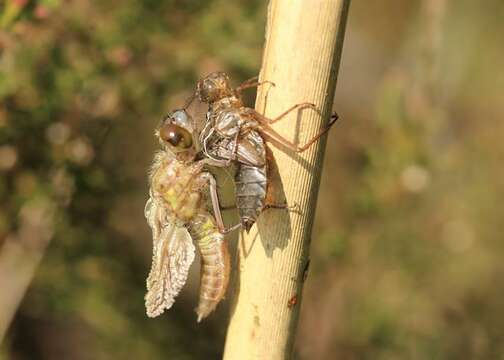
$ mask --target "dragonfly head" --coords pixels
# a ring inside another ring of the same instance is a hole
[[[200,101],[207,103],[211,103],[219,100],[225,97],[233,95],[233,90],[230,83],[229,78],[224,72],[213,72],[202,79],[198,82],[196,94]]]
[[[191,117],[183,110],[176,110],[176,111],[169,113],[162,121],[159,127],[156,131],[156,135],[164,148],[174,153],[179,153],[194,150],[192,121]]]

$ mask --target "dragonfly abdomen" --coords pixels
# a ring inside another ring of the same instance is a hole
[[[201,256],[201,273],[200,298],[197,310],[198,322],[210,314],[224,296],[228,285],[230,268],[229,252],[227,248],[227,244],[224,239],[224,235],[220,233],[215,224],[213,218],[209,215],[200,214],[194,218],[190,225],[189,230],[193,238],[197,243]]]
[[[239,164],[235,177],[237,206],[242,224],[246,230],[248,232],[257,219],[264,207],[267,189],[267,171],[266,166],[252,166],[243,164]]]

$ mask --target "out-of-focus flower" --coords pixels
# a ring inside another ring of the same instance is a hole
[[[68,139],[70,135],[70,129],[68,125],[61,122],[57,122],[50,125],[46,130],[46,136],[49,142],[54,145],[61,145],[65,143]]]
[[[65,149],[66,154],[69,159],[79,165],[84,166],[89,164],[92,160],[94,156],[94,150],[90,143],[85,138],[81,137],[68,143]]]
[[[14,167],[17,161],[18,157],[17,151],[15,147],[8,145],[2,145],[4,146],[0,146],[0,171],[7,171]]]
[[[34,14],[35,18],[42,20],[48,18],[49,14],[50,16],[50,11],[48,7],[41,4],[40,4],[36,6],[34,10]]]
[[[401,173],[400,178],[400,182],[404,189],[414,193],[418,193],[422,191],[429,185],[430,181],[430,174],[427,169],[421,166],[414,164],[406,167]]]
[[[117,90],[113,88],[109,88],[104,91],[100,96],[95,104],[91,107],[90,112],[95,116],[108,116],[113,117],[118,113],[119,107],[119,94]]]
[[[12,0],[13,7],[14,6],[21,8],[25,7],[28,3],[28,0]]]

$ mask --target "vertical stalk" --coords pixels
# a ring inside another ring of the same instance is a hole
[[[283,359],[291,357],[298,320],[302,290],[308,265],[309,247],[325,145],[325,137],[320,142],[304,153],[298,154],[271,146],[281,180],[273,185],[282,188],[288,204],[300,206],[301,213],[273,209],[263,213],[249,234],[240,239],[238,264],[234,270],[238,273],[233,300],[232,313],[227,335],[224,358],[228,360],[239,359]],[[348,9],[351,0],[310,0],[306,1],[270,0],[266,32],[266,42],[260,79],[275,82],[275,87],[261,86],[257,98],[256,109],[272,119],[296,103],[313,102],[320,111],[304,110],[299,117],[294,112],[274,125],[275,130],[287,138],[302,144],[321,130],[329,119],[332,107]]]
[[[7,238],[0,248],[0,287],[1,291],[0,302],[0,346],[3,340],[19,306],[31,282],[37,268],[53,235],[55,212],[54,205],[51,200],[40,199],[24,204],[19,213],[19,229],[16,235]]]

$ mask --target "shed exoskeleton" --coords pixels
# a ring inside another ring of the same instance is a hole
[[[241,94],[243,90],[261,85],[256,78],[250,79],[236,88],[231,87],[228,75],[223,72],[213,72],[199,81],[194,95],[187,102],[185,108],[189,106],[195,98],[208,105],[205,123],[199,137],[203,153],[207,158],[212,160],[212,165],[224,167],[229,166],[233,161],[237,166],[237,171],[235,176],[236,192],[236,205],[238,209],[242,225],[248,232],[264,209],[271,207],[287,208],[282,204],[266,203],[269,182],[268,159],[266,148],[266,142],[280,145],[299,153],[305,151],[327,132],[337,119],[337,114],[333,115],[328,125],[314,137],[308,140],[306,144],[299,146],[280,135],[270,126],[285,117],[290,112],[307,108],[315,109],[315,105],[308,103],[296,104],[275,118],[270,119],[243,104]]]

